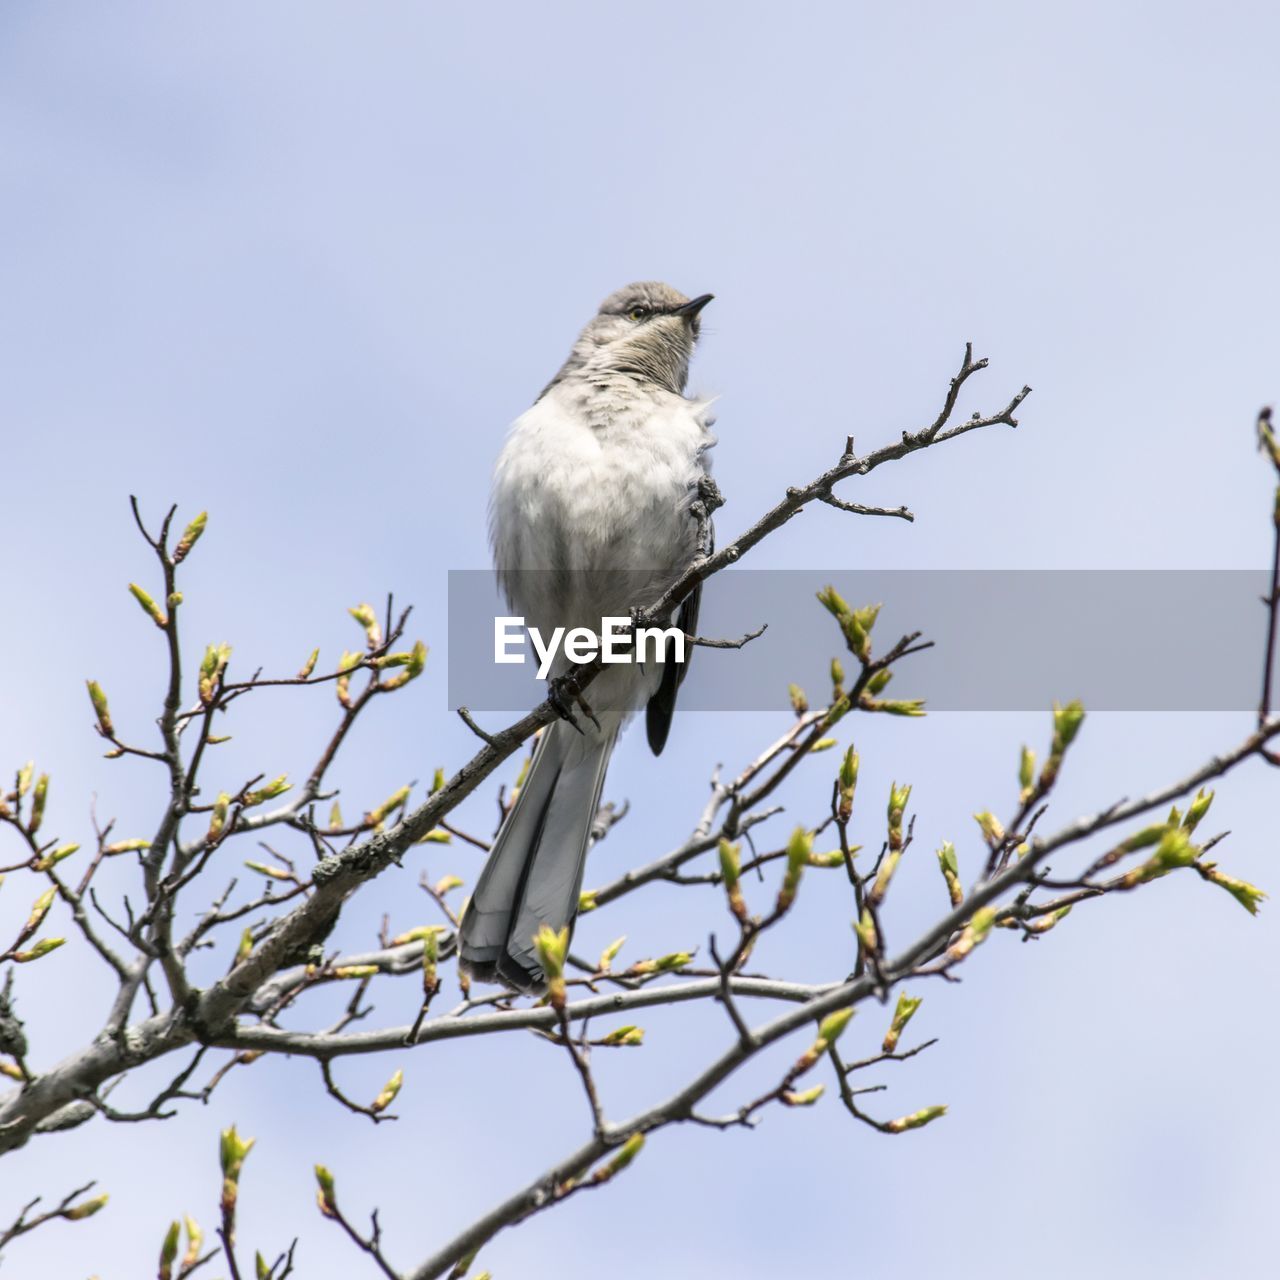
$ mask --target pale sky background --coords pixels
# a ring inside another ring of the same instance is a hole
[[[368,718],[336,775],[351,813],[471,752],[472,740],[445,712],[445,571],[485,565],[486,475],[507,423],[536,395],[603,294],[636,277],[714,293],[693,383],[721,396],[716,457],[726,535],[834,459],[850,431],[867,448],[931,417],[968,338],[993,361],[962,408],[989,410],[1032,383],[1018,433],[995,429],[883,471],[848,497],[913,507],[916,525],[808,511],[750,557],[753,567],[1259,568],[1268,554],[1269,479],[1251,444],[1255,411],[1278,396],[1276,8],[1266,3],[945,4],[337,5],[7,5],[0,13],[0,226],[6,251],[0,302],[0,526],[8,604],[0,621],[0,768],[34,758],[53,774],[48,829],[83,840],[91,794],[127,835],[147,831],[160,793],[145,763],[102,761],[81,682],[102,679],[119,723],[141,738],[160,700],[161,646],[124,589],[151,572],[126,502],[210,510],[209,531],[185,574],[188,643],[229,639],[242,668],[292,671],[315,643],[330,660],[357,636],[344,608],[394,589],[433,650],[424,680]],[[1189,875],[1080,911],[1038,947],[999,936],[952,987],[930,987],[912,1030],[943,1043],[889,1074],[877,1115],[947,1101],[952,1114],[922,1133],[882,1139],[826,1105],[768,1115],[756,1133],[664,1132],[616,1185],[501,1236],[479,1260],[499,1278],[846,1275],[1257,1277],[1276,1273],[1280,1122],[1275,1105],[1277,926]],[[389,1255],[405,1269],[579,1140],[586,1120],[576,1080],[549,1045],[515,1035],[340,1065],[349,1091],[370,1098],[396,1065],[407,1072],[398,1123],[373,1127],[329,1102],[310,1063],[260,1063],[166,1125],[87,1128],[34,1142],[3,1163],[0,1215],[94,1175],[113,1199],[85,1224],[53,1224],[7,1251],[14,1275],[133,1277],[150,1273],[167,1221],[187,1211],[212,1228],[217,1197],[216,1130],[233,1121],[259,1141],[245,1171],[241,1241],[268,1253],[300,1233],[299,1273],[313,1280],[373,1274],[312,1205],[311,1163],[330,1163],[350,1210],[381,1206]],[[860,820],[874,842],[890,779],[913,781],[920,819],[889,923],[901,943],[943,903],[931,850],[949,835],[976,866],[975,808],[1009,809],[1019,743],[1047,741],[1047,712],[847,723],[863,754]],[[634,805],[586,873],[590,884],[679,843],[695,819],[712,763],[739,766],[786,723],[778,715],[684,715],[657,764],[634,732],[617,755],[606,794]],[[1174,778],[1248,732],[1247,715],[1094,716],[1065,775],[1050,824]],[[601,1063],[606,1102],[619,1118],[668,1089],[727,1041],[718,1011],[686,1009],[645,1017],[650,1046]],[[19,977],[37,1069],[99,1026],[109,992],[85,950],[70,947]],[[306,768],[334,705],[320,696],[280,697],[236,718],[221,781]],[[1222,787],[1212,820],[1225,868],[1277,888],[1275,778],[1253,767]],[[847,893],[815,875],[795,921],[760,957],[778,971],[813,980],[842,973],[849,948]],[[660,887],[637,895],[623,916],[631,957],[703,943],[724,918],[713,899]],[[400,929],[431,918],[413,886],[421,867],[475,877],[467,851],[432,849],[368,889],[344,918],[342,938],[363,946],[384,911]],[[798,816],[822,811],[830,768],[822,763],[786,799]],[[721,1093],[729,1108],[786,1065],[792,1046]],[[380,1000],[373,1021],[407,1022],[417,999],[408,985]],[[1149,629],[1195,627],[1196,600],[1171,598]],[[0,891],[4,936],[30,905],[20,876]],[[589,954],[622,929],[610,915],[582,923],[578,947]],[[1070,619],[1092,655],[1105,651],[1106,619]],[[850,1034],[870,1050],[885,1018],[867,1009]],[[467,811],[477,827],[493,813],[487,791]],[[1010,618],[1009,646],[1038,644]]]

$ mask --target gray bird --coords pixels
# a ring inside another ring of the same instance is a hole
[[[709,471],[705,453],[714,443],[708,402],[683,395],[707,295],[689,299],[664,283],[636,283],[610,295],[576,341],[569,357],[532,407],[515,421],[495,466],[490,511],[491,539],[496,571],[513,612],[546,635],[556,626],[584,626],[599,635],[602,617],[624,616],[655,601],[699,552],[699,524],[689,509]],[[520,795],[505,819],[461,922],[459,952],[463,973],[535,993],[546,983],[532,940],[542,926],[573,926],[588,848],[611,752],[625,721],[644,705],[651,750],[660,754],[668,736],[678,687],[688,664],[651,662],[606,666],[585,692],[591,714],[554,723],[542,733]],[[699,602],[694,594],[682,606],[677,625],[694,632]],[[571,666],[561,653],[551,671],[552,683]]]

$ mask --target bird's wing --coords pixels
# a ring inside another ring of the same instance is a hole
[[[674,713],[679,687],[686,677],[693,655],[691,645],[686,652],[686,661],[682,663],[664,663],[661,683],[648,702],[646,710],[646,727],[648,743],[655,756],[660,755],[667,741]],[[677,625],[689,636],[696,635],[703,583],[699,582],[681,605],[677,617]],[[708,522],[708,545],[705,552],[709,555],[714,551],[714,525]]]

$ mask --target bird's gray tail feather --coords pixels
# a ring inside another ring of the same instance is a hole
[[[545,982],[532,939],[544,924],[555,930],[572,925],[576,915],[592,826],[599,806],[606,769],[619,726],[603,718],[600,732],[588,723],[582,736],[569,724],[557,721],[544,732],[523,787],[496,840],[460,923],[460,968],[478,981],[503,982],[519,991],[538,992]]]

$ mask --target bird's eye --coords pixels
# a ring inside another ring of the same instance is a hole
[[[648,309],[641,307],[635,307],[628,313],[630,318],[635,321],[641,321],[647,319],[650,314]]]

